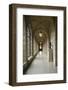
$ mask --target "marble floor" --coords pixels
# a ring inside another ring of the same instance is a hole
[[[48,59],[47,61],[46,56],[44,52],[39,52],[36,57],[33,61],[29,68],[28,69],[26,73],[27,74],[40,74],[53,73],[57,73],[57,69],[53,63],[54,62],[48,62]]]

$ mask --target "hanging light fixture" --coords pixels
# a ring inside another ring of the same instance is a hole
[[[39,37],[42,37],[43,36],[42,32],[39,32]]]

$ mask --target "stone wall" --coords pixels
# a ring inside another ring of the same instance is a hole
[[[56,38],[56,34],[57,36],[56,31],[56,23],[58,22],[54,22],[52,19],[52,22],[50,26],[50,40],[51,44],[50,55],[50,59],[54,59],[50,61],[53,61],[54,64],[56,64],[56,46],[57,48],[56,41],[57,43]]]
[[[28,62],[36,53],[37,55],[38,49],[38,44],[35,39],[35,37],[33,37],[32,32],[32,30],[30,22],[26,23],[26,20],[24,16],[23,20],[24,18],[23,27],[24,27],[23,30],[23,60],[24,64]]]
[[[23,22],[24,20],[23,25],[23,53],[24,51],[23,56],[23,63],[26,63],[27,61],[27,55],[26,48],[27,50],[26,45],[26,27],[25,18],[23,16]]]
[[[35,39],[35,37],[33,37],[33,55],[35,55],[38,51],[39,47],[38,49],[38,44]]]

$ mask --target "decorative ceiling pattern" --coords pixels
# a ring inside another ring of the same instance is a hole
[[[50,26],[54,23],[55,19],[55,17],[49,16],[27,16],[27,23],[30,23],[31,25],[32,30],[33,34],[34,35],[37,42],[40,43],[41,42],[43,43],[47,40],[45,39],[49,37]],[[42,37],[39,36],[39,33],[42,33]]]
[[[37,42],[40,43],[40,42],[45,43],[45,42],[47,39],[49,35],[50,26],[53,22],[53,17],[45,16],[32,16],[30,17],[31,19],[32,31],[34,32],[35,36]],[[40,31],[42,33],[42,37],[39,36]]]

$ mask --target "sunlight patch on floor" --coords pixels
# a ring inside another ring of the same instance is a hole
[[[30,66],[27,71],[26,74],[40,74],[53,73],[57,73],[57,69],[53,63],[54,62],[49,62],[46,57],[46,54],[44,52],[40,51],[37,55],[36,58],[35,58]]]

